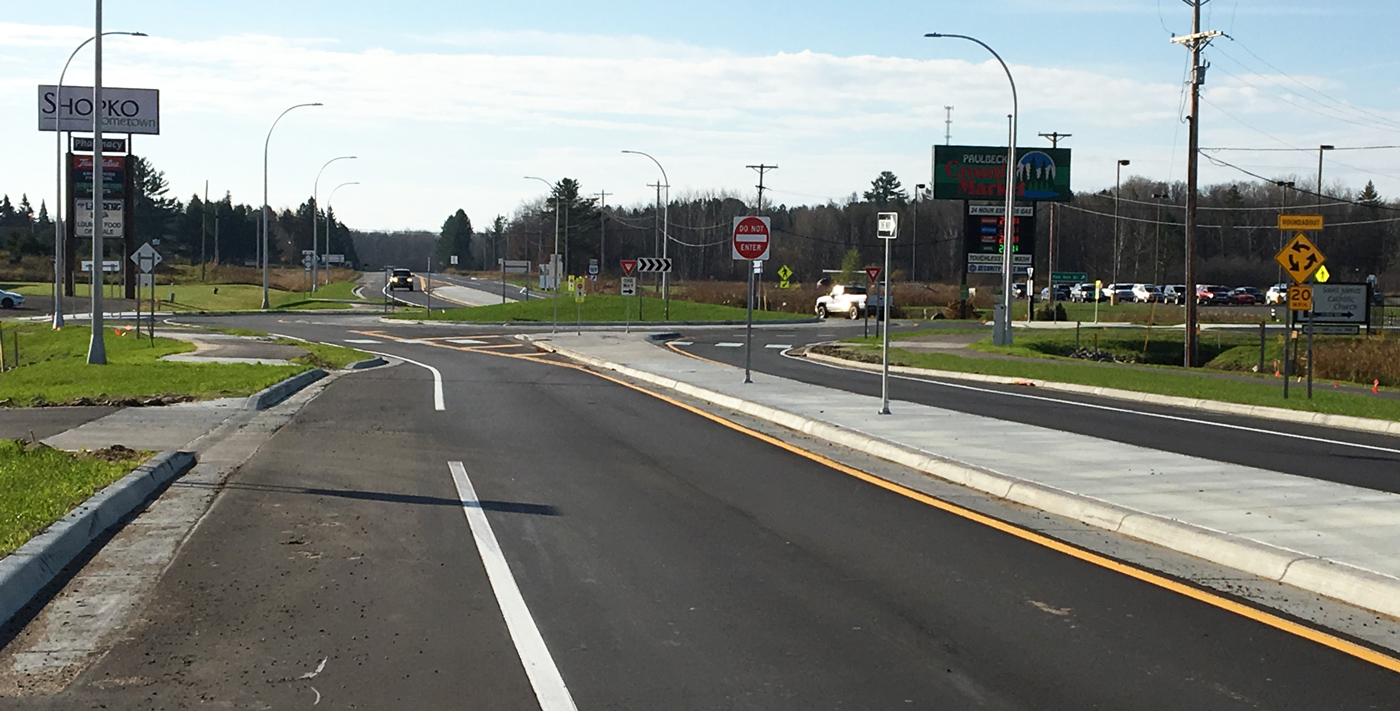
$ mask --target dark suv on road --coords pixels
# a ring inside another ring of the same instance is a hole
[[[410,291],[414,291],[413,280],[413,275],[411,271],[407,269],[393,269],[388,282],[388,290],[405,289]]]

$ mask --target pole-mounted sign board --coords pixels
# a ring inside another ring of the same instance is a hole
[[[672,270],[672,258],[643,257],[635,260],[636,271],[643,273],[670,273]]]
[[[1005,200],[1007,146],[934,146],[933,190],[935,199],[978,200]],[[1018,148],[1014,176],[1017,201],[1069,201],[1072,197],[1070,182],[1070,150],[1055,148]]]
[[[627,277],[631,277],[637,266],[637,260],[633,259],[624,259],[620,261],[620,265]]]
[[[163,259],[161,255],[154,249],[150,243],[145,243],[132,254],[130,258],[138,267],[142,273],[150,273]]]
[[[864,271],[865,271],[871,283],[877,282],[882,271],[882,267],[866,267]]]
[[[746,216],[748,217],[734,217],[732,239],[732,254],[734,260],[766,260],[769,255],[771,221],[768,217]]]
[[[1324,229],[1324,223],[1323,216],[1318,215],[1280,214],[1278,218],[1278,229],[1288,231],[1319,231]]]
[[[79,153],[92,153],[94,148],[94,139],[90,136],[82,136],[72,135],[71,140],[71,151]],[[123,138],[103,138],[103,154],[118,154],[127,152],[127,140]]]
[[[1276,255],[1275,259],[1297,284],[1302,284],[1320,268],[1327,258],[1317,248],[1302,232],[1298,232]]]
[[[102,131],[120,134],[139,134],[156,135],[160,134],[159,105],[159,91],[154,89],[139,89],[103,87]],[[93,87],[64,86],[60,97],[55,85],[40,85],[39,89],[38,114],[39,131],[57,130],[90,133],[93,127]]]
[[[877,216],[877,237],[881,239],[885,239],[889,240],[896,239],[898,231],[898,213],[890,212],[880,212]]]
[[[627,276],[620,279],[620,296],[636,296],[636,277]]]
[[[103,200],[103,206],[102,233],[104,238],[121,238],[124,234],[124,215],[123,200]],[[94,201],[90,198],[74,199],[75,213],[73,217],[74,233],[77,237],[92,237],[94,225]]]

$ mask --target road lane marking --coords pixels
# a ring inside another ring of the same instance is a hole
[[[745,345],[743,343],[735,342],[719,342],[715,344],[716,347],[727,348],[735,348],[742,347]]]
[[[768,344],[763,347],[769,349],[789,349],[793,346],[790,344]]]
[[[449,465],[461,502],[462,507],[507,627],[542,711],[576,711],[576,706],[530,612],[462,462],[453,460]]]
[[[434,409],[437,411],[445,411],[445,404],[443,392],[442,377],[440,371],[432,366],[394,354],[365,350],[364,352],[388,358],[394,358],[415,365],[422,367],[430,371],[434,379]]]
[[[344,342],[348,343],[357,344],[378,344],[382,343],[382,341],[370,339],[344,339]]]
[[[488,342],[478,340],[462,338],[452,338],[448,339],[445,339],[446,342],[461,345],[484,345]]]
[[[689,346],[694,345],[694,341],[672,341],[667,344],[673,346]]]
[[[849,466],[644,387],[581,366],[568,364],[571,367],[645,394],[714,422],[855,478],[926,505],[1091,564],[1183,596],[1315,643],[1400,674],[1400,660],[1362,645],[1245,604],[1116,560],[946,501]]]
[[[979,392],[1114,412],[1215,427],[1221,427],[1235,430],[1327,444],[1343,446],[1400,455],[1400,449],[1370,445],[1233,424],[1214,420],[1198,420],[1188,417],[1143,411],[1125,408],[1022,393],[1004,391],[981,387],[939,381],[921,377],[890,373],[892,378]],[[879,375],[878,372],[810,360],[784,352],[784,357],[834,369]]]

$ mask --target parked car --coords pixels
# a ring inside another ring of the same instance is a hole
[[[1197,305],[1215,305],[1228,303],[1230,291],[1228,287],[1217,285],[1197,285],[1196,290]]]
[[[1184,305],[1187,298],[1187,289],[1185,285],[1166,285],[1162,291],[1162,299],[1164,303],[1180,305]]]
[[[1264,297],[1264,303],[1272,305],[1286,303],[1288,298],[1288,290],[1289,284],[1285,283],[1280,283],[1269,287]]]
[[[1095,291],[1095,284],[1091,282],[1075,284],[1070,287],[1070,300],[1076,302],[1092,302],[1096,300]],[[1105,295],[1101,293],[1096,299],[1101,300],[1107,299]]]
[[[12,309],[23,305],[25,301],[25,297],[21,294],[14,292],[4,290],[0,290],[0,307],[7,309]]]
[[[1239,305],[1251,305],[1263,303],[1265,296],[1264,292],[1255,287],[1249,286],[1238,287],[1230,292],[1230,296],[1229,303]]]
[[[1066,301],[1071,300],[1071,285],[1062,283],[1058,283],[1041,289],[1040,296],[1041,301],[1049,301],[1053,289],[1054,300],[1059,301]]]
[[[1102,291],[1105,297],[1117,303],[1132,302],[1134,297],[1133,290],[1133,285],[1128,283],[1117,283],[1115,284],[1108,284],[1103,287]]]
[[[829,293],[818,298],[815,307],[816,315],[820,318],[826,318],[833,314],[843,314],[852,319],[857,319],[863,316],[866,308],[867,290],[865,286],[847,285],[833,285]]]
[[[1142,283],[1132,285],[1133,301],[1139,303],[1158,303],[1162,301],[1163,297],[1163,293],[1161,287],[1155,285]]]
[[[413,280],[413,275],[410,269],[393,269],[388,284],[388,290],[405,289],[410,291],[414,291]]]

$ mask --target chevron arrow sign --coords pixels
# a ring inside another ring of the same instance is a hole
[[[669,258],[653,258],[641,257],[636,259],[636,271],[643,273],[670,273],[672,270],[672,260]]]

